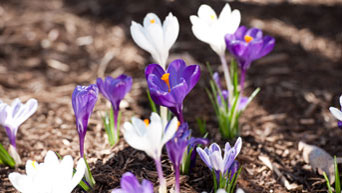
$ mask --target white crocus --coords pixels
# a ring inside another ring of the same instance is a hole
[[[143,22],[143,26],[140,24],[133,21],[130,27],[131,34],[133,39],[138,46],[147,51],[151,54],[155,61],[161,65],[165,70],[166,64],[170,49],[175,42],[178,36],[179,32],[179,26],[178,19],[170,13],[165,19],[162,25],[159,18],[156,14],[152,13],[148,13],[145,17]]]
[[[124,137],[127,143],[134,148],[140,150],[144,151],[148,155],[154,159],[160,158],[163,146],[171,139],[172,139],[177,130],[178,126],[178,122],[175,116],[171,121],[168,127],[163,127],[161,119],[157,113],[152,113],[150,118],[151,122],[147,125],[143,120],[133,117],[132,119],[132,123],[128,122],[125,122],[124,127]]]
[[[225,36],[227,34],[233,34],[238,29],[240,22],[241,18],[240,11],[236,9],[232,11],[228,3],[227,3],[222,10],[219,16],[217,16],[214,10],[209,6],[205,4],[201,5],[198,11],[198,16],[193,15],[189,17],[192,24],[192,30],[195,36],[200,40],[204,42],[209,44],[214,51],[220,56],[223,56],[226,49]]]
[[[341,110],[338,109],[334,107],[330,107],[329,109],[333,116],[340,121],[342,121],[342,114]],[[339,99],[339,101],[342,109],[342,94]]]
[[[9,174],[9,179],[12,184],[19,192],[26,193],[69,193],[76,187],[83,177],[86,169],[86,165],[82,157],[78,162],[75,174],[73,174],[73,160],[70,155],[66,156],[60,161],[56,155],[53,151],[48,151],[43,163],[38,163],[34,161],[28,160],[26,163],[26,175],[21,174],[14,172]]]
[[[170,140],[172,139],[176,132],[178,127],[178,121],[176,117],[173,118],[165,128],[161,119],[157,113],[152,113],[150,119],[151,119],[151,123],[147,120],[144,122],[143,120],[133,117],[132,119],[132,123],[128,122],[125,122],[124,127],[124,137],[127,143],[134,148],[140,150],[144,151],[147,155],[153,158],[155,162],[159,180],[159,193],[167,193],[166,181],[163,175],[161,164],[161,159],[160,161],[163,146]]]

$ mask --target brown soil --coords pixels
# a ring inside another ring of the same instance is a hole
[[[40,101],[38,111],[20,127],[17,137],[18,149],[24,162],[29,159],[41,161],[48,150],[53,150],[62,155],[71,155],[75,158],[79,158],[78,136],[76,131],[71,103],[71,94],[77,84],[84,85],[95,82],[96,77],[106,75],[116,76],[123,73],[133,76],[134,81],[133,88],[123,102],[123,121],[128,121],[132,115],[148,118],[150,111],[145,91],[144,67],[152,61],[149,55],[137,47],[128,33],[131,20],[141,22],[147,12],[154,12],[164,18],[170,10],[177,16],[181,24],[180,37],[171,52],[171,58],[183,58],[189,63],[200,64],[203,72],[200,82],[185,100],[185,118],[198,136],[195,119],[199,117],[207,120],[210,140],[223,145],[225,141],[220,138],[214,114],[204,90],[208,85],[208,74],[204,64],[210,60],[215,70],[219,70],[218,59],[206,44],[199,42],[192,34],[188,16],[196,13],[198,8],[205,1],[150,0],[145,1],[133,0],[120,1],[104,0],[12,0],[0,2],[0,98],[7,103],[17,97],[25,101],[32,96]],[[340,21],[342,17],[342,4],[340,0],[328,0],[323,2],[316,0],[298,0],[294,1],[276,0],[245,0],[240,2],[232,2],[231,6],[240,10],[242,14],[242,24],[262,28],[266,33],[275,37],[277,42],[274,51],[268,56],[252,64],[247,77],[247,94],[259,86],[262,90],[241,117],[241,133],[243,141],[243,149],[237,160],[244,166],[237,185],[247,192],[326,192],[325,181],[305,163],[298,149],[299,140],[322,147],[332,155],[341,156],[342,146],[339,142],[342,131],[337,128],[336,122],[328,110],[328,106],[338,106],[338,97],[341,93],[341,80],[342,68],[341,61],[342,29]],[[90,121],[85,144],[88,160],[97,183],[94,192],[106,192],[119,186],[120,176],[127,171],[131,171],[141,179],[145,178],[157,183],[157,175],[153,162],[142,152],[132,149],[122,140],[113,149],[108,145],[105,133],[102,127],[100,112],[107,111],[109,107],[104,98],[100,97]],[[210,173],[201,160],[197,160],[196,168],[190,176],[182,176],[182,192],[195,192],[210,191],[212,185]],[[289,191],[285,188],[280,179],[259,160],[260,155],[267,156],[290,183],[298,184],[298,189]],[[8,174],[14,170],[0,165],[0,192],[16,192],[8,180]],[[174,181],[173,174],[165,153],[163,159],[164,171],[170,186]],[[9,144],[5,131],[0,129],[0,141],[5,146]],[[206,2],[218,10],[222,9],[224,3],[216,1]],[[25,168],[22,166],[17,169],[23,173]],[[79,187],[73,192],[82,192]]]

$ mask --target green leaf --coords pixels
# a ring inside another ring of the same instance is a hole
[[[158,113],[157,110],[156,104],[154,102],[151,97],[149,90],[148,89],[146,90],[149,102],[151,109],[153,112]]]
[[[335,191],[339,193],[341,192],[340,179],[338,168],[337,162],[336,160],[336,156],[334,156],[334,160],[335,172]]]
[[[89,165],[86,159],[86,157],[84,154],[83,158],[84,156],[84,160],[86,164],[87,169],[85,174],[86,180],[89,184],[91,187],[92,188],[94,187],[96,182],[95,181],[95,180],[92,175]]]
[[[206,133],[207,133],[206,126],[206,121],[200,118],[198,118],[196,119],[197,123],[197,124],[199,128],[199,130],[202,136],[203,135]]]
[[[327,186],[328,190],[329,193],[333,193],[332,188],[330,185],[329,179],[328,178],[325,172],[323,172],[323,175],[326,181]]]
[[[3,164],[4,164],[12,168],[14,168],[16,163],[15,162],[14,160],[5,149],[2,145],[1,143],[0,145],[0,163]]]

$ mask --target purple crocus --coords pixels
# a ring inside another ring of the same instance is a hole
[[[158,64],[151,64],[145,68],[145,74],[150,92],[152,98],[155,103],[159,105],[167,107],[177,116],[178,120],[182,123],[184,122],[183,115],[183,101],[186,96],[192,89],[197,83],[200,77],[200,69],[199,65],[194,65],[186,66],[186,63],[182,59],[177,59],[170,63],[165,73],[162,67]]]
[[[196,149],[203,162],[211,169],[209,170],[214,170],[217,174],[226,175],[229,170],[234,164],[235,159],[241,150],[242,142],[241,138],[239,136],[233,148],[230,145],[228,141],[225,145],[224,156],[222,159],[222,155],[221,148],[215,143],[211,144],[208,149],[207,146],[204,150],[198,146],[197,149]],[[235,170],[236,169],[232,169],[232,171]]]
[[[75,90],[73,91],[72,98],[72,104],[76,119],[76,123],[79,136],[80,146],[80,152],[82,158],[84,155],[84,141],[87,129],[89,119],[96,103],[97,102],[98,94],[98,87],[94,84],[92,84],[88,86],[76,86]]]
[[[0,101],[0,125],[2,125],[5,129],[11,145],[15,148],[16,148],[16,136],[19,126],[29,118],[30,116],[36,112],[38,105],[38,103],[36,99],[29,99],[26,103],[26,104],[21,103],[20,99],[17,98],[9,105]]]
[[[180,165],[185,151],[187,146],[188,146],[189,142],[188,138],[190,134],[190,130],[188,129],[188,125],[185,121],[182,125],[180,125],[174,137],[168,142],[166,144],[167,151],[169,158],[173,164],[174,169],[175,173],[175,182],[176,180],[175,189],[175,193],[179,193],[180,191],[180,183],[179,179],[180,175]]]
[[[128,172],[124,173],[121,179],[120,184],[121,188],[114,189],[111,193],[153,193],[153,184],[149,181],[144,179],[141,184],[140,184],[138,180],[132,173]]]
[[[230,102],[227,100],[229,95],[228,94],[228,90],[226,90],[222,89],[218,72],[216,72],[213,74],[213,78],[215,83],[217,87],[221,92],[222,96],[224,100]],[[247,97],[240,97],[240,99],[238,107],[238,111],[239,111],[243,110],[246,106],[249,98]],[[217,99],[219,106],[222,106],[221,96],[218,92],[217,97]],[[230,107],[230,104],[227,105]]]
[[[105,98],[106,98],[111,102],[114,114],[115,129],[117,129],[117,123],[119,108],[120,102],[131,89],[132,85],[132,79],[131,77],[124,74],[123,74],[116,78],[114,78],[107,76],[103,81],[101,78],[97,78],[97,79],[96,83],[99,89],[99,90]]]
[[[270,36],[263,36],[263,32],[257,28],[252,28],[248,29],[244,26],[240,26],[234,34],[227,34],[225,37],[227,48],[229,51],[237,60],[241,69],[241,76],[240,85],[242,90],[243,90],[245,75],[246,71],[249,67],[252,61],[256,60],[266,55],[273,50],[275,43],[275,39]]]

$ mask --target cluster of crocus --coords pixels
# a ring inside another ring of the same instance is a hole
[[[23,193],[70,193],[79,183],[82,179],[85,173],[86,169],[86,165],[82,157],[79,161],[76,168],[76,172],[74,172],[73,165],[74,163],[72,158],[70,155],[66,156],[61,160],[59,160],[56,154],[52,151],[48,151],[44,160],[44,163],[39,163],[35,161],[28,160],[26,163],[26,175],[15,172],[9,174],[9,180],[17,190]]]
[[[244,26],[239,27],[241,16],[238,10],[231,11],[229,4],[226,4],[218,17],[213,9],[207,5],[201,5],[198,11],[198,16],[191,16],[192,30],[195,36],[200,40],[209,44],[214,51],[219,55],[222,64],[227,90],[223,90],[219,82],[219,75],[215,72],[213,79],[216,84],[211,84],[212,90],[209,94],[215,110],[219,124],[220,132],[224,138],[234,138],[239,134],[238,125],[239,115],[258,92],[257,88],[250,97],[244,97],[243,94],[246,71],[249,67],[251,62],[264,56],[271,52],[275,44],[275,38],[268,36],[263,36],[262,30],[255,28],[248,29]],[[225,53],[226,48],[230,52],[237,61],[240,68],[238,71],[234,60],[231,61],[231,67],[229,68],[226,60]],[[240,74],[240,87],[237,83]],[[233,70],[231,73],[229,69]]]
[[[211,144],[208,148],[203,149],[198,146],[196,150],[203,161],[209,168],[213,172],[214,186],[215,191],[220,188],[224,189],[228,192],[233,192],[234,188],[234,185],[238,175],[238,164],[236,160],[235,160],[239,153],[241,149],[242,145],[242,141],[239,136],[233,148],[230,145],[228,141],[225,145],[224,154],[222,158],[222,152],[220,147],[215,143]]]
[[[175,42],[178,36],[179,32],[179,26],[178,19],[171,13],[167,16],[162,24],[159,18],[156,14],[152,13],[148,13],[145,17],[143,22],[143,26],[133,21],[132,22],[130,29],[132,37],[138,46],[147,51],[151,54],[154,59],[165,71],[170,49]],[[166,125],[168,113],[167,112],[167,108],[160,106],[160,113],[164,126]]]
[[[339,99],[340,104],[341,108],[340,108],[341,110],[338,109],[334,107],[330,107],[329,109],[332,114],[338,121],[338,127],[341,128],[342,128],[342,94]]]
[[[119,132],[118,125],[120,125],[120,119],[118,122],[120,102],[131,89],[132,85],[132,78],[126,75],[123,74],[116,78],[113,78],[109,76],[107,77],[103,80],[101,78],[97,78],[97,85],[99,89],[103,96],[111,102],[113,114],[113,118],[111,117],[114,121],[114,127],[110,126],[108,134],[109,140],[109,141],[112,146],[118,142],[119,136]]]
[[[18,98],[13,101],[11,105],[9,105],[0,101],[0,125],[2,125],[5,129],[10,142],[9,152],[10,154],[13,158],[17,165],[21,164],[21,160],[16,148],[16,136],[19,126],[24,122],[32,115],[35,113],[38,107],[38,103],[36,99],[30,99],[24,104],[20,103],[22,102]]]

